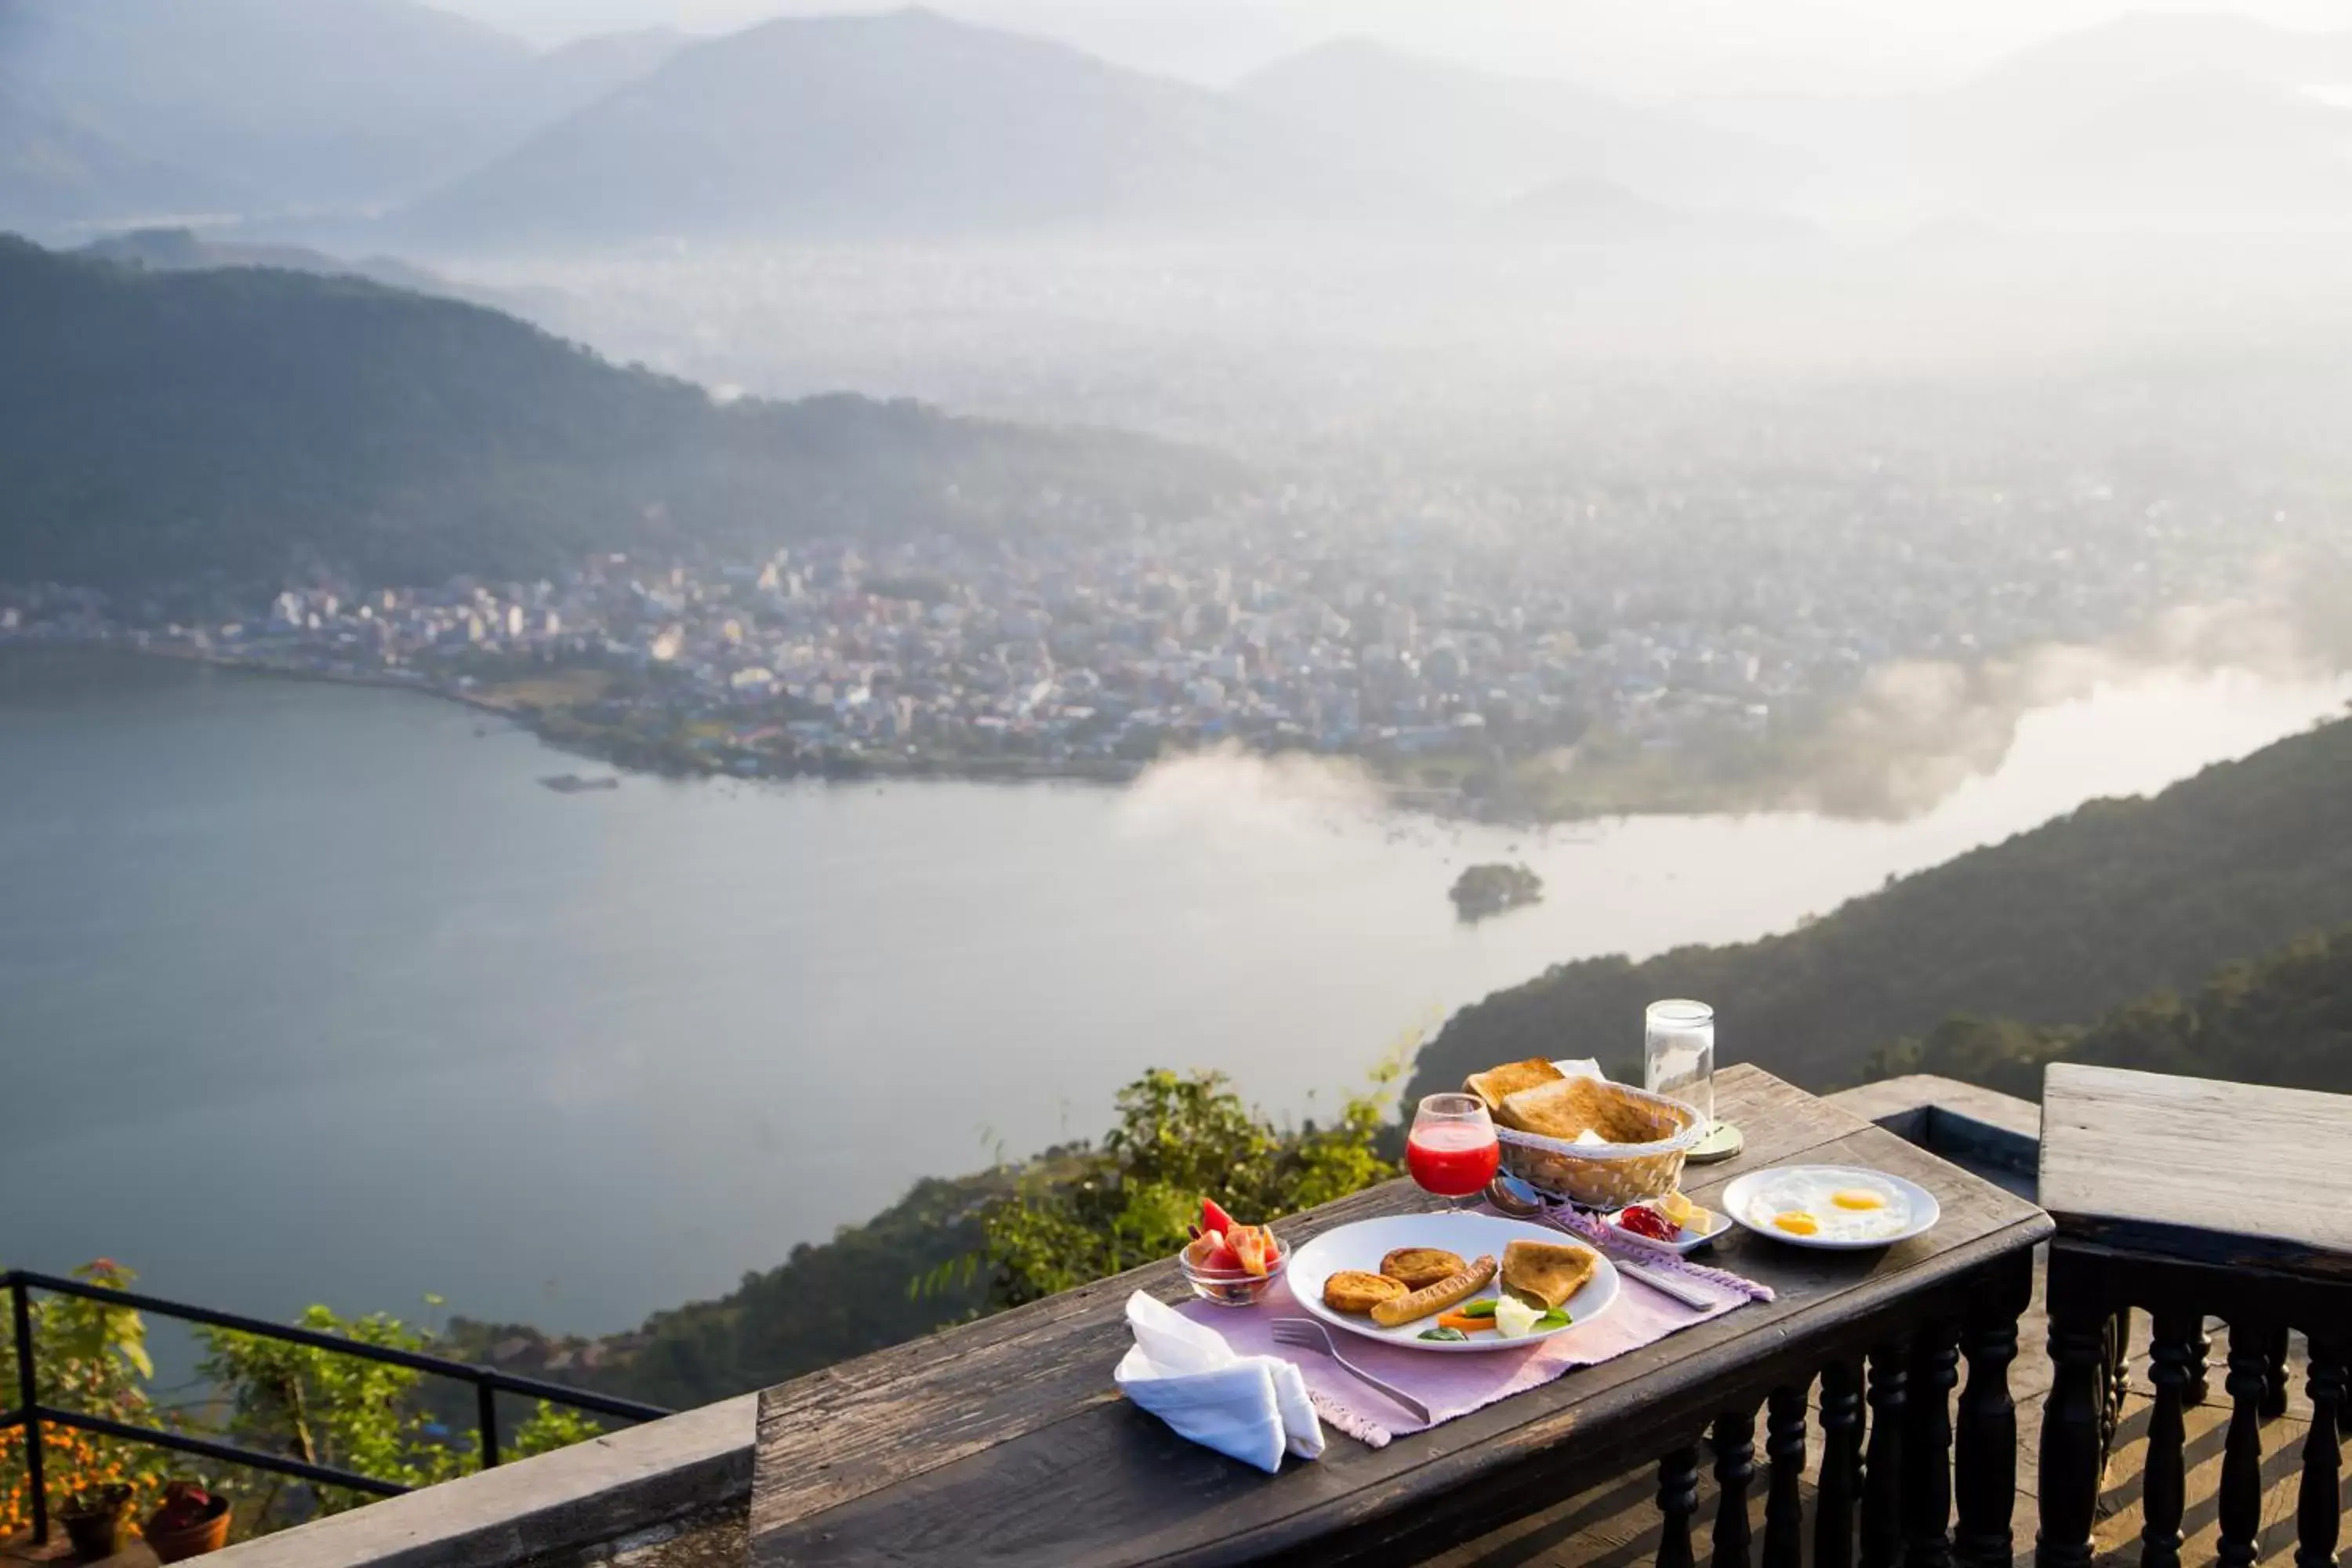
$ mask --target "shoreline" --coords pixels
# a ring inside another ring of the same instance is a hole
[[[1011,759],[994,764],[879,756],[745,773],[719,766],[670,770],[647,765],[580,738],[551,733],[535,704],[505,702],[438,681],[352,669],[333,669],[232,656],[179,646],[163,646],[106,638],[79,640],[0,641],[0,652],[11,647],[123,655],[289,680],[399,691],[451,702],[511,723],[553,750],[594,760],[636,774],[659,778],[858,782],[1074,783],[1114,788],[1131,783],[1155,763],[1112,760],[1095,764]]]
[[[425,677],[413,679],[365,669],[321,668],[114,636],[75,639],[0,639],[0,651],[15,647],[129,655],[283,679],[396,690],[448,701],[513,724],[550,749],[641,776],[673,780],[811,781],[839,784],[875,783],[961,783],[1001,785],[1073,784],[1099,788],[1124,788],[1155,766],[1210,753],[1208,748],[1172,752],[1142,763],[1115,758],[1088,763],[1007,758],[995,763],[866,754],[775,766],[772,755],[750,773],[726,765],[710,753],[654,750],[533,703],[503,701]],[[1446,823],[1533,831],[1634,818],[1765,815],[1808,808],[1783,796],[1782,782],[1767,778],[1660,791],[1657,778],[1621,771],[1613,777],[1616,790],[1631,789],[1640,798],[1578,798],[1543,807],[1518,801],[1496,810],[1495,798],[1470,795],[1456,786],[1406,784],[1361,753],[1282,752],[1244,746],[1243,754],[1264,759],[1297,754],[1362,770],[1390,812]]]

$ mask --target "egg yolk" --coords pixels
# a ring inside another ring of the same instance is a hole
[[[1812,1236],[1818,1234],[1819,1223],[1815,1216],[1802,1211],[1790,1211],[1775,1215],[1771,1223],[1778,1228],[1793,1235]]]
[[[1870,1211],[1882,1209],[1886,1206],[1886,1200],[1883,1194],[1867,1189],[1847,1189],[1836,1192],[1832,1196],[1831,1202],[1839,1208],[1853,1211]]]

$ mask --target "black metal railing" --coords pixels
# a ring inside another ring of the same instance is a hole
[[[0,1289],[7,1293],[15,1347],[16,1407],[0,1411],[0,1433],[20,1426],[26,1430],[26,1458],[35,1543],[47,1542],[48,1522],[41,1436],[45,1425],[72,1428],[308,1481],[383,1496],[401,1495],[412,1488],[345,1469],[162,1428],[143,1426],[45,1405],[38,1400],[38,1356],[32,1328],[30,1296],[34,1291],[73,1297],[162,1317],[389,1364],[469,1384],[475,1389],[478,1451],[484,1468],[500,1463],[496,1395],[509,1394],[634,1422],[659,1419],[673,1413],[663,1408],[409,1350],[377,1345],[155,1297],[25,1270],[0,1271]]]

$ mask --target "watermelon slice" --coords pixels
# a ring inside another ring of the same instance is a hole
[[[1269,1234],[1262,1227],[1243,1226],[1226,1234],[1226,1247],[1237,1256],[1241,1268],[1253,1277],[1263,1278],[1267,1275],[1275,1255]]]

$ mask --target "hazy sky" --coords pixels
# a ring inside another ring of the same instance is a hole
[[[2103,21],[2135,8],[2231,12],[2305,28],[2352,26],[2352,0],[2206,0],[2195,6],[2110,0],[930,0],[934,9],[1062,37],[1129,65],[1213,81],[1229,79],[1287,50],[1338,33],[1370,34],[1405,47],[1502,68],[1560,74],[1633,90],[1658,92],[1896,88],[1942,80],[2039,37]],[[663,21],[695,32],[720,32],[781,14],[890,8],[865,0],[436,0],[444,6],[542,41]]]

